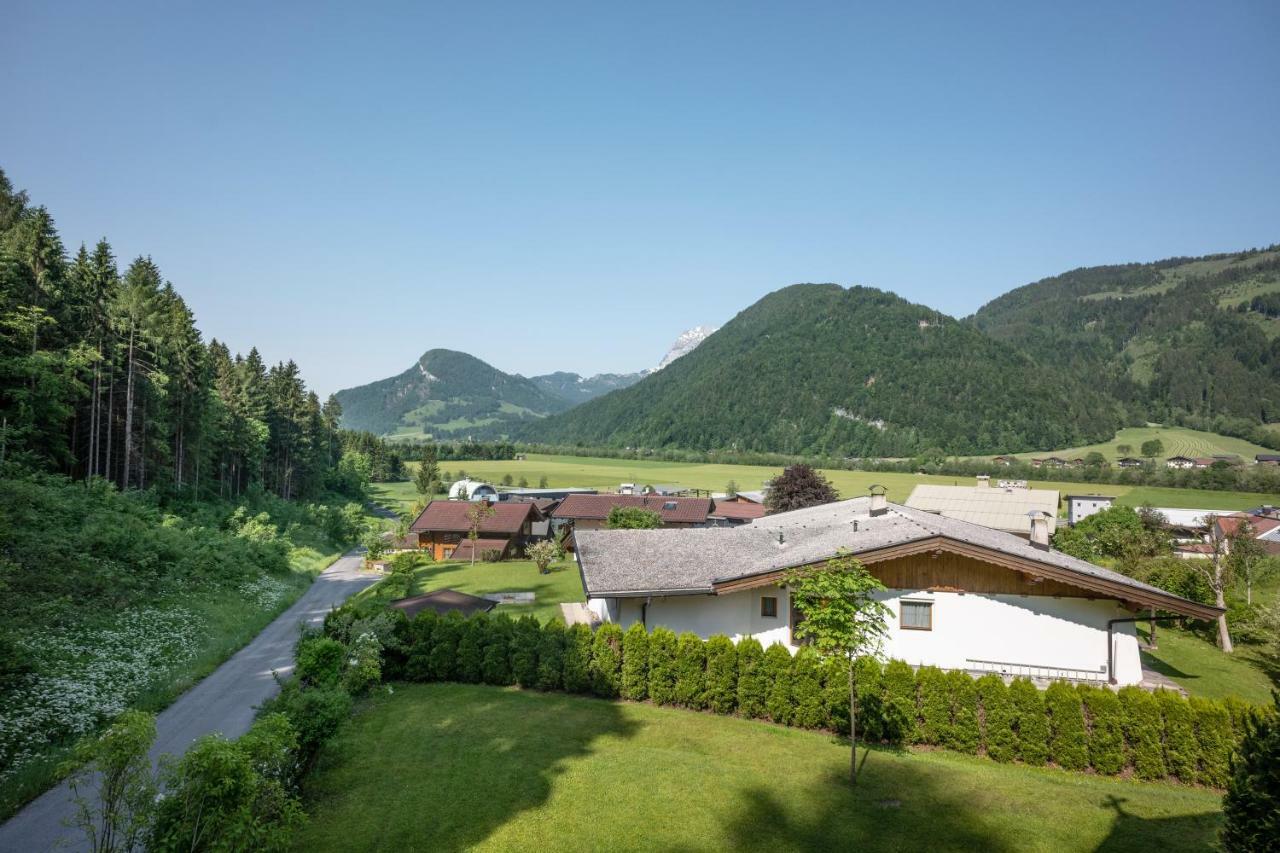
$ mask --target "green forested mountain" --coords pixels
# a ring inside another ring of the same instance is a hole
[[[396,376],[338,392],[336,397],[341,406],[343,427],[380,434],[431,435],[439,438],[488,437],[507,434],[523,420],[540,418],[571,406],[567,400],[530,379],[505,373],[468,354],[444,349],[427,350],[414,366]]]
[[[1280,420],[1280,246],[1267,249],[1197,258],[1176,258],[1155,263],[1083,268],[1018,288],[985,305],[970,319],[973,326],[1000,340],[1018,347],[1054,370],[1085,377],[1125,406],[1130,421],[1173,422],[1246,437],[1261,424]]]
[[[532,381],[544,389],[560,397],[570,406],[577,405],[608,393],[634,384],[644,377],[648,371],[622,374],[606,373],[585,377],[573,372],[558,371],[553,373],[530,377]]]
[[[1078,374],[1041,363],[965,323],[873,288],[804,283],[776,291],[740,313],[694,351],[637,384],[526,427],[524,437],[545,442],[775,451],[865,456],[904,456],[935,446],[959,454],[1066,446],[1110,437],[1121,422],[1119,408]]]

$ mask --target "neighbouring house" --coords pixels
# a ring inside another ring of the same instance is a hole
[[[1073,526],[1083,519],[1112,507],[1115,497],[1103,495],[1092,494],[1090,495],[1069,495],[1065,496],[1068,523]]]
[[[1231,513],[1223,510],[1174,508],[1166,507],[1152,507],[1153,511],[1159,514],[1163,520],[1163,526],[1170,534],[1177,544],[1192,544],[1203,542],[1209,528],[1209,521],[1219,515]]]
[[[1179,455],[1167,458],[1165,462],[1166,467],[1173,469],[1189,469],[1197,467],[1195,459]]]
[[[949,486],[922,484],[915,487],[905,503],[908,507],[1012,533],[1027,538],[1031,533],[1030,513],[1039,512],[1047,514],[1050,534],[1054,533],[1060,493],[1056,490],[1008,487],[992,488],[986,475],[980,475],[975,486]]]
[[[717,504],[726,502],[745,503],[749,503],[763,505],[765,501],[765,496],[766,492],[763,490],[757,490],[753,491],[738,491],[732,494],[724,493],[714,493],[710,496],[715,500]]]
[[[456,611],[468,617],[477,613],[490,611],[496,606],[497,602],[451,589],[441,589],[424,594],[391,601],[388,606],[404,613],[409,619],[413,619],[417,614],[425,610],[431,610],[441,615]]]
[[[535,537],[534,525],[545,518],[534,502],[516,501],[491,503],[492,515],[482,520],[478,529],[479,537],[474,544],[467,536],[472,526],[467,514],[471,501],[434,500],[429,503],[410,527],[410,533],[418,536],[419,547],[430,550],[434,559],[471,559],[472,550],[478,559],[488,551],[497,551],[503,559],[521,552],[528,541]]]
[[[992,458],[993,463],[1008,467],[1014,464],[1018,461],[1016,457],[1008,455],[999,455]]]
[[[410,532],[401,537],[397,537],[393,531],[389,531],[382,536],[388,543],[386,550],[390,553],[398,553],[408,551],[418,550],[420,547],[419,539],[417,534]]]
[[[1131,457],[1123,457],[1117,460],[1117,466],[1123,468],[1138,468],[1142,467],[1144,463],[1142,459]]]
[[[1068,464],[1066,459],[1054,456],[1042,458],[1033,458],[1031,462],[1032,468],[1039,468],[1043,467],[1058,468],[1064,467]]]
[[[1257,454],[1255,457],[1255,463],[1265,465],[1280,465],[1280,454]]]
[[[1241,513],[1216,515],[1214,521],[1217,531],[1225,540],[1224,553],[1231,553],[1231,539],[1239,534],[1242,527],[1247,523],[1252,529],[1253,538],[1259,543],[1268,556],[1280,556],[1280,519],[1246,513]]]
[[[708,637],[721,633],[736,641],[753,636],[766,645],[777,641],[794,652],[796,619],[782,575],[788,568],[820,564],[843,552],[853,554],[888,588],[878,596],[892,611],[882,655],[920,666],[1048,679],[1137,684],[1144,682],[1134,622],[1153,608],[1193,618],[1214,619],[1221,610],[1182,598],[1110,570],[1049,549],[1048,520],[1040,515],[1031,541],[987,527],[895,504],[875,495],[769,516],[740,527],[643,531],[582,530],[576,554],[591,612],[598,618],[628,627],[635,623]]]
[[[472,501],[485,500],[496,500],[499,496],[497,488],[490,484],[480,481],[468,479],[464,479],[453,482],[448,491],[448,500],[468,500]]]
[[[728,525],[744,524],[764,516],[767,513],[763,504],[750,501],[725,500],[715,499],[708,517],[709,524]]]
[[[572,534],[579,530],[604,528],[611,510],[615,507],[638,507],[659,513],[663,527],[707,526],[713,503],[710,498],[676,497],[655,495],[602,494],[598,495],[569,495],[551,512],[552,532],[557,538],[565,527],[571,533],[568,543],[572,548]]]
[[[503,488],[498,495],[499,500],[527,499],[532,500],[561,500],[571,494],[598,494],[598,489],[570,487],[566,488],[518,488]]]

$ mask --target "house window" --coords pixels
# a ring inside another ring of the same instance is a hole
[[[932,602],[902,601],[900,605],[900,628],[910,630],[932,630]]]
[[[776,618],[778,614],[778,601],[776,597],[769,596],[765,596],[760,599],[761,607],[761,617]]]
[[[668,511],[673,511],[677,509],[678,505],[675,501],[669,501],[663,503],[663,510]]]

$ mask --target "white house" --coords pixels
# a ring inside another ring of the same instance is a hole
[[[605,621],[692,632],[704,638],[720,632],[736,641],[749,636],[795,650],[794,617],[781,575],[787,568],[821,563],[844,551],[854,555],[889,588],[881,596],[893,613],[883,656],[950,669],[1125,684],[1143,681],[1134,623],[1153,608],[1195,618],[1215,619],[1220,610],[1178,597],[1120,574],[1049,549],[1046,517],[1036,518],[1030,539],[895,504],[873,496],[765,517],[740,527],[578,532],[576,553],[591,611]]]
[[[1111,508],[1114,503],[1114,497],[1103,495],[1093,494],[1089,495],[1068,495],[1064,497],[1067,505],[1067,511],[1068,523],[1073,526],[1085,518]]]

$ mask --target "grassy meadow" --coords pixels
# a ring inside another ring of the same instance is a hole
[[[310,820],[294,841],[298,851],[505,850],[801,850],[1194,851],[1210,848],[1220,821],[1220,796],[1215,791],[1163,783],[1141,783],[1051,769],[1009,765],[942,751],[874,749],[865,755],[857,788],[848,784],[849,748],[835,737],[755,721],[646,705],[484,686],[404,683],[367,701],[326,748],[304,791]]]
[[[442,588],[449,588],[474,595],[515,591],[536,593],[533,605],[500,604],[494,612],[504,612],[516,618],[529,613],[544,622],[561,615],[559,603],[586,601],[579,571],[573,559],[552,564],[547,574],[540,574],[535,563],[525,560],[511,560],[494,563],[485,562],[445,561],[421,565],[414,570],[414,579],[408,594],[416,595]],[[379,583],[354,595],[352,602],[385,602],[391,600]]]
[[[1143,442],[1158,439],[1164,444],[1164,459],[1172,456],[1203,457],[1230,454],[1238,455],[1247,462],[1252,461],[1255,455],[1277,452],[1243,439],[1179,427],[1156,426],[1122,428],[1112,441],[1066,449],[1026,452],[1010,454],[1022,460],[1053,455],[1065,458],[1083,457],[1092,452],[1098,452],[1112,462],[1126,455],[1139,456]],[[1127,453],[1119,453],[1119,445],[1128,445],[1130,449]]]

